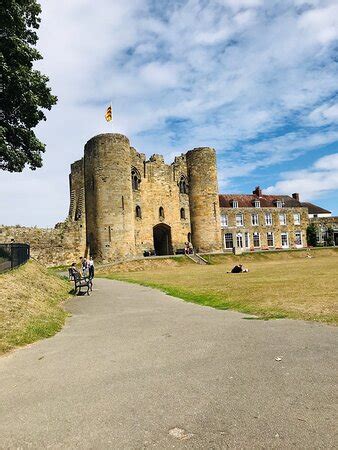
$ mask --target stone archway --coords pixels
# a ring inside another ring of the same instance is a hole
[[[159,256],[162,255],[169,255],[173,254],[172,246],[171,231],[171,227],[165,224],[161,223],[153,227],[153,235],[155,254]]]

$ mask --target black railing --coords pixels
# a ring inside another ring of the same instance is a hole
[[[0,244],[0,272],[17,267],[23,264],[29,260],[30,256],[30,248],[29,244],[13,243],[8,244]]]

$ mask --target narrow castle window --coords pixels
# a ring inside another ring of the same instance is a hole
[[[180,210],[180,218],[182,219],[186,219],[185,210],[186,209],[182,208]]]
[[[187,184],[186,178],[182,175],[179,182],[179,192],[183,194],[187,194],[188,193]]]
[[[136,218],[142,218],[142,215],[141,208],[138,204],[135,209],[135,214]]]
[[[164,219],[165,215],[164,217],[164,211],[163,207],[160,207],[159,210],[159,217],[160,219]]]
[[[134,191],[139,190],[140,186],[141,178],[139,173],[137,169],[136,168],[132,168],[131,172],[132,188]]]

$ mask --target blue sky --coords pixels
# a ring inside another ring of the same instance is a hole
[[[68,176],[70,163],[82,156],[84,143],[96,133],[115,131],[126,134],[137,149],[149,156],[153,153],[162,153],[169,163],[176,155],[198,146],[206,145],[215,147],[218,154],[220,192],[250,192],[258,184],[268,193],[288,194],[299,192],[303,201],[312,201],[338,214],[338,4],[336,0],[170,0],[166,1],[134,0],[44,0],[39,46],[44,58],[37,66],[50,77],[50,84],[60,100],[37,130],[39,136],[47,145],[44,168],[33,172],[28,170],[21,174],[2,173],[0,179],[2,223],[29,225],[52,226],[66,217],[68,206]],[[105,124],[104,117],[105,109],[111,98],[114,106],[114,124]]]

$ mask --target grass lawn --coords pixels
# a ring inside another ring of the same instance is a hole
[[[16,347],[30,343],[42,338],[49,337],[59,331],[64,323],[67,314],[61,306],[61,302],[68,297],[71,287],[70,283],[50,273],[46,268],[34,261],[30,261],[18,268],[0,275],[0,355]]]
[[[158,260],[153,268],[149,260],[143,267],[141,263],[134,264],[134,268],[127,265],[106,267],[98,271],[98,275],[158,288],[171,295],[193,302],[221,309],[230,309],[253,314],[265,319],[287,317],[297,319],[313,320],[337,324],[338,282],[338,249],[311,250],[312,257],[308,259],[306,251],[260,253],[237,256],[230,255],[208,256],[210,265],[202,266],[178,260],[171,265],[167,263],[162,267]],[[226,274],[236,263],[243,263],[251,272],[240,274]]]

